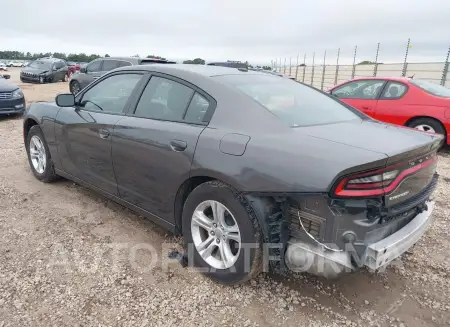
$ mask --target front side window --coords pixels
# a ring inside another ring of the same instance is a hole
[[[182,120],[194,92],[192,89],[184,85],[169,79],[153,76],[147,85],[140,99],[135,111],[136,116],[161,120],[176,121],[180,121]]]
[[[92,62],[88,66],[87,64],[86,70],[88,73],[99,72],[100,70],[102,61],[100,60]]]
[[[384,82],[383,80],[361,80],[357,81],[350,82],[337,88],[332,91],[332,95],[336,96],[337,98],[356,99],[376,99],[377,96]]]
[[[357,110],[353,111],[333,98],[315,89],[288,79],[284,79],[277,76],[263,75],[224,75],[213,77],[224,84],[234,87],[253,99],[264,107],[289,126],[296,127],[334,123],[352,120],[361,120],[361,117]]]
[[[133,74],[120,74],[111,76],[101,81],[88,90],[82,97],[80,103],[85,110],[105,112],[106,113],[122,113],[126,104],[134,89],[140,80],[142,76],[141,74]]]
[[[411,78],[410,83],[420,88],[426,92],[436,96],[446,98],[450,98],[450,89],[445,87],[428,81],[422,80],[412,80]]]

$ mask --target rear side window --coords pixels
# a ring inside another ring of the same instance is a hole
[[[161,120],[176,121],[182,121],[191,99],[193,96],[194,90],[184,85],[169,79],[153,76],[147,85],[140,99],[135,112],[136,116]]]
[[[109,71],[114,69],[118,67],[118,62],[115,60],[104,60],[103,64],[102,71]]]
[[[389,83],[383,91],[382,95],[382,99],[396,99],[400,98],[406,93],[408,89],[407,86],[402,83],[396,82],[389,82]]]
[[[410,83],[420,88],[426,92],[436,96],[446,98],[450,98],[450,89],[447,88],[443,86],[426,81],[422,80],[410,80]]]
[[[129,62],[120,60],[118,61],[117,62],[117,67],[120,67],[131,66],[133,65]]]
[[[202,123],[205,115],[210,105],[209,101],[204,97],[198,93],[195,93],[190,103],[185,115],[184,120],[187,122],[196,124],[201,123]]]
[[[253,99],[264,107],[285,123],[291,127],[297,127],[313,125],[334,123],[352,120],[360,120],[363,116],[356,111],[358,110],[352,110],[331,97],[315,89],[288,79],[279,78],[278,76],[260,75],[224,75],[213,77],[224,84],[234,87]]]

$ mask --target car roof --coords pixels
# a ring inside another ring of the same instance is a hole
[[[394,81],[407,82],[411,79],[407,77],[359,77],[349,80],[349,81],[368,80],[385,80]],[[343,82],[345,83],[349,82],[347,81],[348,82]]]
[[[63,59],[57,58],[39,58],[35,60],[40,61],[44,61],[51,62],[64,61]]]
[[[170,74],[171,72],[180,74],[185,73],[192,73],[205,76],[206,77],[210,77],[222,75],[246,75],[251,74],[256,75],[267,75],[260,72],[254,71],[250,71],[237,68],[209,65],[181,64],[156,64],[143,65],[132,67],[122,67],[115,70],[127,70],[134,69],[132,70],[156,71]]]

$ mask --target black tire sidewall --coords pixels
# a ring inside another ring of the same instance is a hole
[[[74,85],[78,84],[78,88],[80,89],[81,88],[79,82],[75,81],[71,81],[70,84],[69,88],[71,93],[75,95],[77,94],[75,92],[74,94],[73,87]]]
[[[48,147],[42,131],[39,126],[35,125],[36,126],[32,126],[28,133],[26,140],[26,150],[30,167],[34,175],[37,179],[45,182],[50,181],[54,178],[54,170],[52,161],[50,155],[49,149]],[[36,171],[32,163],[30,153],[30,140],[34,135],[38,136],[42,142],[45,149],[46,161],[46,166],[44,172],[41,174]]]
[[[250,277],[255,268],[255,257],[259,255],[261,244],[261,238],[260,229],[256,217],[249,206],[244,203],[242,196],[227,185],[222,183],[209,182],[196,187],[188,197],[184,205],[182,217],[182,227],[186,250],[193,249],[193,263],[189,262],[190,266],[201,268],[208,268],[207,272],[201,271],[206,275],[218,282],[224,284],[233,284],[245,281]],[[237,222],[240,230],[241,244],[247,244],[251,245],[248,250],[241,248],[238,259],[234,265],[227,269],[214,269],[206,263],[198,253],[193,243],[191,229],[191,221],[194,210],[200,203],[207,200],[215,200],[225,205],[232,214]]]
[[[413,121],[409,124],[408,123],[409,127],[414,128],[419,125],[423,125],[422,124],[431,126],[435,131],[438,134],[445,135],[445,131],[442,126],[439,122],[433,119],[425,118],[421,118]]]

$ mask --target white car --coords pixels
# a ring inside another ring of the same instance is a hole
[[[10,67],[22,67],[24,66],[22,62],[14,61],[10,61],[12,62],[9,62],[7,66]]]
[[[0,63],[0,71],[3,70],[5,71],[8,70],[5,63],[1,62]]]

